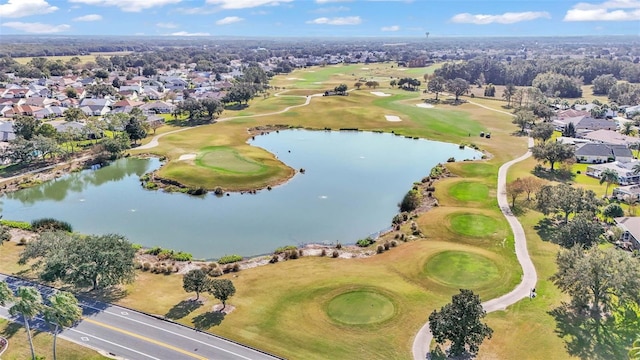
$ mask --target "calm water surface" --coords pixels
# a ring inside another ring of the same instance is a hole
[[[288,130],[257,137],[251,144],[267,149],[294,169],[304,168],[306,173],[297,175],[288,182],[269,191],[264,190],[255,195],[233,194],[219,198],[211,194],[201,197],[194,197],[183,194],[144,190],[140,185],[139,176],[160,166],[157,159],[122,159],[105,168],[74,173],[36,187],[5,195],[2,199],[2,212],[5,219],[30,221],[41,217],[51,217],[70,222],[76,231],[95,234],[110,233],[123,233],[133,242],[148,246],[158,246],[190,252],[197,258],[216,258],[226,254],[255,255],[269,253],[279,246],[309,243],[350,243],[389,226],[391,220],[398,210],[397,205],[413,183],[428,174],[432,167],[452,156],[457,160],[479,158],[482,154],[471,149],[460,150],[457,145],[423,140],[414,140],[392,135],[363,132],[331,132]]]

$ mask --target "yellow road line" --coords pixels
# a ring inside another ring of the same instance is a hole
[[[97,325],[108,329],[122,333],[126,335],[134,337],[148,342],[177,352],[187,355],[196,359],[203,360],[208,360],[208,358],[199,355],[156,340],[134,333],[112,326],[103,323],[87,318],[83,318],[83,321]]]

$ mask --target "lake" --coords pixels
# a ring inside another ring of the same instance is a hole
[[[289,181],[268,191],[259,191],[256,195],[233,193],[229,196],[217,197],[211,193],[201,197],[145,190],[140,185],[139,176],[160,167],[158,159],[121,159],[104,168],[73,173],[35,187],[2,196],[2,213],[5,219],[30,221],[41,217],[51,217],[71,223],[75,231],[91,234],[119,233],[128,237],[131,242],[149,247],[156,246],[190,252],[197,258],[216,258],[229,254],[248,256],[270,253],[279,246],[312,243],[351,243],[390,226],[392,218],[398,211],[397,205],[414,182],[429,174],[432,167],[453,157],[457,160],[480,158],[482,154],[472,149],[459,149],[458,145],[369,132],[343,132],[288,130],[254,138],[251,144],[268,150],[294,169],[305,168],[305,174],[298,173]]]

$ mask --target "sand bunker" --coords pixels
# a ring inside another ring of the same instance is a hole
[[[369,92],[374,95],[383,97],[390,96],[392,95],[390,94],[385,93],[381,92],[376,91],[372,92]]]
[[[431,104],[424,103],[420,103],[415,105],[418,107],[423,108],[433,108],[435,107]]]
[[[370,68],[364,67],[362,68],[360,69],[362,70],[370,70]]]
[[[287,80],[292,80],[290,81],[300,80],[304,80],[299,78],[293,77],[289,77],[287,78],[285,79]]]
[[[180,156],[178,160],[180,161],[187,160],[191,160],[195,159],[197,154],[184,154]]]
[[[402,121],[398,116],[392,115],[385,115],[386,120],[392,122],[398,122]]]

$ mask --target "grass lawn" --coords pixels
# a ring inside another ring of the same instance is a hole
[[[455,213],[450,216],[450,226],[453,231],[461,235],[476,237],[485,237],[490,236],[496,232],[499,226],[497,221],[492,217],[480,214],[460,213]]]
[[[449,189],[449,194],[457,200],[462,201],[466,201],[479,202],[487,200],[489,195],[489,187],[485,184],[478,182],[460,181],[453,185]]]
[[[453,251],[444,251],[430,258],[425,267],[425,274],[430,277],[446,285],[456,288],[473,289],[488,282],[494,282],[499,276],[499,270],[497,264],[490,259],[481,255],[467,252]]]
[[[67,62],[74,57],[78,57],[80,60],[80,64],[85,64],[89,62],[95,62],[96,56],[110,57],[116,55],[120,56],[132,53],[128,51],[124,51],[122,52],[100,52],[92,53],[89,55],[79,55],[75,56],[71,55],[59,56],[44,56],[47,60],[56,62],[54,61],[60,60],[64,62]],[[34,57],[15,57],[14,60],[20,64],[27,64]]]
[[[16,360],[31,359],[31,354],[28,339],[24,327],[16,323],[11,323],[4,319],[0,319],[0,336],[7,338],[9,342],[9,346],[1,358],[5,360]],[[90,360],[109,359],[102,356],[95,351],[60,338],[58,338],[57,345],[57,355],[58,359],[73,360]],[[48,359],[53,357],[52,350],[53,336],[48,333],[38,332],[32,332],[36,354]]]

